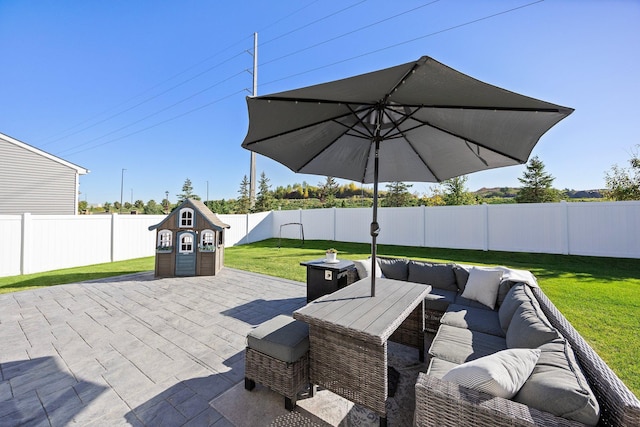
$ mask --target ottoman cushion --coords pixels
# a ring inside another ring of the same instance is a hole
[[[301,358],[309,349],[309,333],[307,324],[296,320],[289,316],[283,315],[279,315],[263,323],[253,330],[247,336],[247,344],[250,348],[285,362],[292,363]]]

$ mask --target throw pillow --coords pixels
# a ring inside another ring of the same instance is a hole
[[[495,308],[498,291],[503,272],[502,270],[498,269],[482,268],[474,267],[470,269],[469,278],[461,297],[476,301],[493,309]]]
[[[383,276],[387,278],[398,280],[407,281],[408,277],[408,268],[409,260],[401,258],[376,258],[378,265],[380,265]]]
[[[454,292],[458,291],[456,280],[452,264],[432,263],[410,260],[408,267],[408,281],[416,283],[428,284],[435,288],[449,290]]]
[[[363,279],[371,275],[371,258],[368,259],[353,261],[357,270],[359,278]],[[375,278],[382,278],[382,272],[378,263],[376,266]]]
[[[508,349],[459,365],[453,368],[442,377],[443,380],[453,382],[468,388],[490,394],[494,396],[510,399],[517,394],[531,374],[540,355],[540,349]]]

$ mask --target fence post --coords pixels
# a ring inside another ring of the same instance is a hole
[[[489,214],[488,209],[489,211],[489,205],[485,202],[482,207],[483,223],[483,228],[484,228],[483,232],[484,236],[483,237],[483,251],[489,251]]]
[[[113,262],[116,260],[116,231],[117,225],[116,227],[118,213],[113,212],[111,218],[111,228],[110,251],[110,261]]]
[[[331,240],[336,241],[337,239],[337,209],[335,206],[331,209],[333,209],[333,239]]]
[[[32,241],[31,236],[32,232],[31,213],[23,213],[21,221],[21,241],[20,264],[20,273],[21,275],[29,273],[29,264],[27,260],[30,259],[29,254],[31,247],[31,243]]]
[[[422,219],[423,237],[423,241],[422,245],[423,247],[427,247],[427,220],[426,216],[427,214],[426,207],[425,205],[421,205],[422,215]]]
[[[562,219],[561,218],[562,236],[562,255],[570,255],[570,240],[569,219],[568,204],[566,200],[561,200],[560,204]]]

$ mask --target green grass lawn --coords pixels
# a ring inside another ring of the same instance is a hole
[[[378,255],[482,265],[498,265],[529,270],[535,274],[542,289],[579,332],[636,395],[640,396],[640,268],[640,259],[628,259],[485,251],[464,250],[378,245]],[[282,247],[278,247],[279,239],[269,239],[261,242],[225,248],[225,266],[305,282],[306,270],[299,262],[323,257],[326,248],[335,247],[339,252],[338,257],[344,259],[361,259],[370,256],[370,244],[351,243],[330,241],[306,241],[302,247],[299,240],[282,240]],[[10,292],[151,270],[154,268],[154,257],[27,275],[0,278],[0,293]]]

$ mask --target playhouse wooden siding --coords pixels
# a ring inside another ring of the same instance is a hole
[[[160,245],[160,233],[171,233],[171,245],[170,250],[157,249],[155,263],[155,276],[160,277],[217,275],[224,263],[224,230],[230,226],[222,223],[217,216],[206,207],[202,201],[188,199],[179,206],[162,222],[148,229],[157,229],[157,245]],[[213,232],[212,245],[203,246],[201,240],[204,232]],[[192,223],[188,226],[182,225],[182,212],[193,212]],[[182,244],[192,244],[191,251],[182,251]],[[186,235],[192,238],[191,242],[182,242],[182,237]],[[204,250],[205,246],[214,250]]]
[[[25,213],[55,215],[77,215],[79,180],[79,175],[88,173],[88,170],[68,162],[0,133],[0,214],[7,215],[13,215]]]

